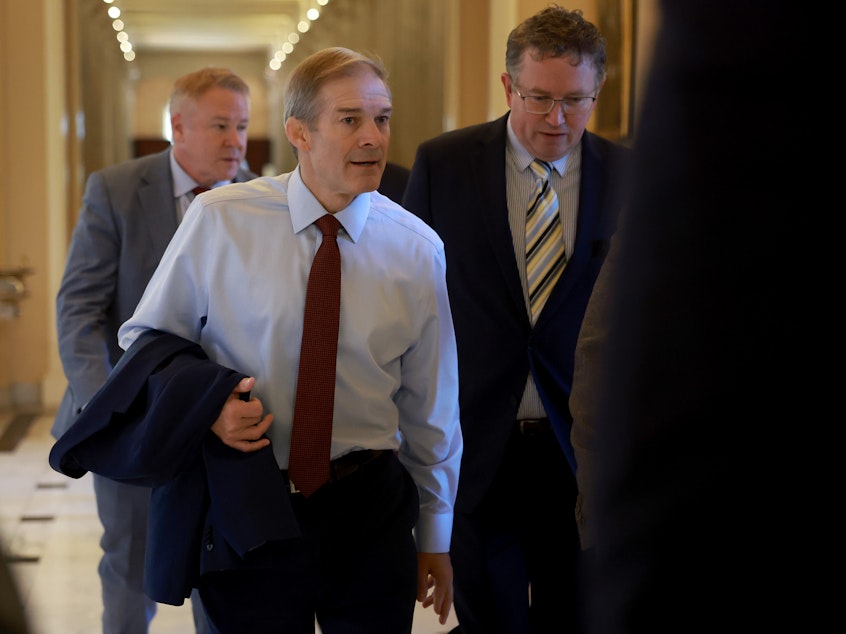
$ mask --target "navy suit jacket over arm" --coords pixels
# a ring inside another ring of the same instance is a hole
[[[128,349],[101,389],[52,448],[49,457],[51,468],[76,479],[90,471],[117,481],[152,488],[148,534],[145,592],[156,601],[179,605],[188,597],[201,571],[237,568],[245,565],[244,556],[267,542],[289,539],[300,535],[283,479],[270,447],[248,454],[227,447],[209,430],[232,390],[245,375],[212,362],[198,344],[155,329],[144,334]]]

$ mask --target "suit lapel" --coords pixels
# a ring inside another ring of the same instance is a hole
[[[177,229],[178,223],[176,205],[173,193],[168,150],[159,154],[159,159],[151,164],[146,174],[142,175],[142,182],[138,189],[138,198],[142,215],[146,220],[152,249],[160,258]]]
[[[152,253],[157,254],[157,260],[162,256],[178,227],[177,205],[173,195],[172,177],[170,166],[170,150],[166,150],[159,155],[159,159],[152,163],[146,173],[142,175],[141,182],[138,189],[138,198],[141,209],[142,217],[146,218]],[[245,182],[255,177],[252,173],[239,170],[234,180],[236,182]]]
[[[506,173],[506,160],[505,153],[507,130],[507,114],[489,126],[487,135],[480,138],[478,155],[471,168],[474,172],[473,179],[476,184],[475,200],[479,202],[471,207],[479,215],[475,220],[491,245],[500,274],[518,313],[526,313],[523,291],[516,262],[507,206]]]

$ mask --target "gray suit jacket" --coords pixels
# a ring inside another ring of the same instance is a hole
[[[59,352],[68,386],[53,423],[52,434],[57,438],[69,428],[82,406],[89,401],[102,385],[122,354],[117,342],[117,330],[132,314],[178,225],[177,210],[174,197],[168,149],[159,153],[135,159],[102,169],[90,175],[87,182],[80,215],[73,233],[63,278],[57,295],[56,310]],[[234,181],[241,182],[252,179],[257,175],[240,169]]]

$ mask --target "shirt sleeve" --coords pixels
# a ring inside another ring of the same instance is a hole
[[[398,396],[401,440],[399,457],[417,483],[420,499],[420,514],[415,533],[419,552],[449,552],[453,518],[453,510],[459,478],[459,469],[463,446],[459,417],[457,352],[445,276],[445,256],[442,248],[436,251],[429,269],[430,282],[426,307],[420,312],[423,317],[420,340],[402,359],[402,388]]]

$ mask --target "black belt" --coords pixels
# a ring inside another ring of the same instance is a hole
[[[382,455],[388,452],[388,450],[377,450],[368,449],[348,453],[330,462],[330,474],[332,481],[338,481],[350,476]]]
[[[367,465],[388,452],[390,450],[378,450],[369,449],[350,452],[330,462],[330,478],[332,482],[336,482],[346,478],[357,472]],[[297,492],[293,485],[288,478],[288,470],[282,470],[283,475],[291,488],[292,492]]]
[[[524,436],[533,436],[546,435],[552,431],[552,427],[548,418],[536,418],[534,419],[523,419],[517,421],[517,427],[520,434]]]

